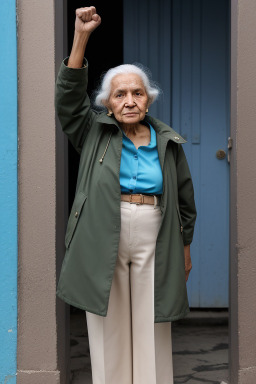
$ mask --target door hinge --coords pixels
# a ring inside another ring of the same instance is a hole
[[[230,137],[228,137],[228,147],[227,145],[228,151],[228,159],[227,157],[228,163],[230,163],[230,156],[231,150],[233,146],[233,139]]]

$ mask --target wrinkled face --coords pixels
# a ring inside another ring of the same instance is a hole
[[[125,125],[129,124],[133,125],[138,123],[143,120],[145,116],[146,110],[149,104],[149,99],[147,94],[142,80],[140,76],[133,73],[123,74],[117,75],[112,79],[110,96],[107,105],[108,109],[112,111],[114,115],[118,122]]]

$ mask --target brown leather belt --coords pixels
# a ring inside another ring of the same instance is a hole
[[[139,204],[137,205],[144,204],[148,204],[158,206],[160,205],[160,198],[157,196],[153,195],[133,194],[121,194],[121,201],[129,202],[131,204]]]

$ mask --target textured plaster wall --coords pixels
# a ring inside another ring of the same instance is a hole
[[[232,11],[232,59],[231,66],[232,70],[231,109],[231,133],[234,140],[231,180],[231,219],[233,228],[231,236],[231,330],[230,334],[231,384],[256,384],[256,302],[255,298],[256,286],[256,167],[256,153],[255,149],[256,137],[256,52],[255,46],[256,36],[256,0],[238,0],[231,1]]]
[[[256,53],[255,45],[256,39],[256,4],[255,0],[240,1],[238,11],[238,62],[237,83],[238,87],[237,102],[238,109],[237,128],[237,166],[238,234],[238,271],[239,279],[238,283],[239,291],[239,314],[238,312],[240,337],[239,341],[240,353],[240,370],[255,371],[256,367],[256,302],[255,298],[256,288],[256,177],[256,153],[255,149],[256,139]],[[241,372],[241,378],[245,373]],[[253,381],[256,382],[256,374]],[[247,381],[240,381],[243,383],[249,382]]]
[[[0,383],[16,384],[16,357],[17,335],[17,53],[16,30],[16,7],[15,0],[0,1],[0,23],[1,27],[0,44],[1,59],[0,62],[0,88],[1,92],[0,97],[0,202],[1,209],[0,222],[1,233],[0,231],[0,341],[1,345],[0,352]]]
[[[19,84],[18,88],[19,100],[19,277],[18,281],[19,291],[18,326],[18,373],[17,380],[19,384],[41,383],[48,384],[61,382],[57,364],[57,344],[56,299],[55,293],[56,279],[56,179],[55,174],[56,152],[54,97],[55,71],[55,58],[54,49],[55,37],[54,0],[35,1],[31,0],[18,0],[18,68]]]

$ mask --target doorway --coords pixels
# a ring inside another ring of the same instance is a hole
[[[91,37],[86,53],[89,64],[89,96],[97,86],[101,74],[109,68],[124,63],[140,62],[151,69],[153,78],[157,80],[163,91],[159,101],[150,109],[150,114],[166,122],[189,141],[184,147],[194,182],[198,217],[192,249],[193,268],[188,285],[189,300],[191,308],[212,309],[228,308],[228,265],[229,213],[229,165],[227,159],[227,144],[229,131],[229,2],[220,0],[213,2],[202,0],[162,0],[158,2],[142,0],[139,4],[134,0],[124,0],[115,4],[115,24],[113,24],[113,12],[104,1],[97,1],[93,3],[99,14],[104,15],[104,21],[100,27]],[[69,143],[68,155],[69,159],[69,210],[74,198],[79,157]],[[72,335],[71,342],[75,344],[80,336],[86,341],[86,323],[84,314],[72,307],[71,313],[76,334]],[[75,9],[84,6],[84,2],[68,0],[68,53],[71,49],[74,29]],[[217,150],[225,151],[225,156],[221,158],[217,157]],[[85,351],[89,363],[88,341]]]

